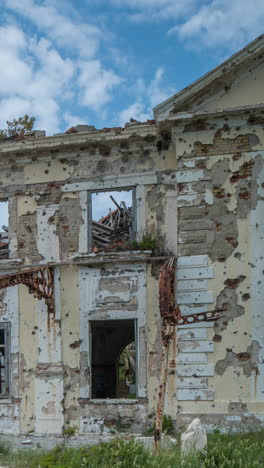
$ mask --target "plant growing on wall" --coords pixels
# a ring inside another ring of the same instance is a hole
[[[153,235],[149,234],[145,234],[141,237],[143,238],[139,241],[135,241],[131,242],[131,249],[134,250],[152,250],[157,247],[157,240]]]
[[[14,119],[10,121],[7,120],[6,125],[7,123],[7,128],[5,129],[0,130],[0,139],[11,139],[19,135],[23,135],[23,134],[32,130],[35,122],[35,117],[29,117],[26,113],[25,115],[18,118],[19,119]]]

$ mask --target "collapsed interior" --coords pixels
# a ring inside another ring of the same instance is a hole
[[[109,398],[136,398],[136,364],[135,327],[135,320],[111,320],[107,321],[91,321],[91,328],[92,350],[92,360],[91,364],[92,372],[92,398],[98,399]]]
[[[132,198],[132,189],[115,191],[97,192],[92,193],[92,243],[94,251],[101,250],[119,250],[127,249],[133,239],[133,221]]]

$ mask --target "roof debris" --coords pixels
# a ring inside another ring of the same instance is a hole
[[[0,258],[7,258],[9,253],[9,244],[8,233],[8,229],[6,226],[2,226],[3,231],[1,232],[0,233]]]
[[[131,118],[129,122],[125,123],[125,127],[105,127],[99,130],[94,127],[95,126],[89,125],[80,125],[74,126],[68,129],[65,133],[66,134],[80,133],[89,132],[109,132],[114,131],[112,132],[120,133],[126,129],[127,128],[132,126],[147,125],[155,125],[156,121],[152,119],[153,120],[148,120],[144,122],[141,122]]]
[[[127,207],[124,201],[122,201],[120,206],[116,201],[113,196],[110,195],[110,198],[117,208],[113,212],[109,207],[109,214],[101,218],[98,222],[92,220],[92,230],[93,244],[96,252],[98,248],[103,248],[106,250],[110,250],[115,249],[118,247],[123,248],[127,246],[129,241],[129,232],[132,225],[132,207]]]

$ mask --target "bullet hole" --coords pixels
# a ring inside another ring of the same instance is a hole
[[[240,252],[236,252],[234,255],[235,258],[240,259],[241,259],[241,255],[242,256]]]
[[[245,301],[246,301],[250,299],[250,294],[248,293],[246,293],[242,295],[242,300]]]
[[[221,342],[222,340],[222,336],[218,334],[215,334],[213,338],[213,341],[216,342]]]
[[[246,277],[243,275],[241,275],[236,278],[224,280],[226,281],[224,283],[228,288],[233,289],[237,288],[240,283],[244,281]]]

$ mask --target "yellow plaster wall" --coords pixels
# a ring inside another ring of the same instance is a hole
[[[62,359],[66,373],[65,374],[64,385],[67,390],[65,393],[64,407],[66,411],[65,424],[79,426],[78,409],[78,399],[80,395],[79,391],[80,365],[80,347],[77,345],[74,349],[69,346],[80,340],[80,323],[79,300],[79,284],[78,267],[61,268],[61,325]]]
[[[17,199],[17,216],[18,218],[23,215],[30,214],[34,213],[36,210],[36,206],[37,206],[36,202],[32,197],[26,196],[18,196]]]
[[[20,345],[20,358],[19,381],[21,402],[20,407],[21,414],[20,419],[20,431],[26,433],[30,431],[34,431],[35,415],[35,376],[34,371],[37,365],[38,359],[38,344],[37,321],[38,317],[37,310],[37,299],[30,295],[26,286],[20,284],[19,289],[19,310],[20,324],[19,329],[20,335],[19,339]]]
[[[257,69],[246,75],[233,83],[229,91],[225,92],[222,96],[217,99],[211,99],[213,100],[200,108],[207,111],[221,110],[229,108],[239,107],[249,105],[255,105],[264,104],[264,64]]]
[[[151,265],[147,265],[147,308],[146,312],[147,332],[147,376],[148,374],[147,382],[148,408],[149,413],[154,413],[156,409],[158,391],[161,348],[160,325],[159,302],[158,287],[157,280],[151,274]]]
[[[30,184],[39,183],[43,183],[53,181],[63,181],[67,179],[72,175],[74,171],[74,167],[67,164],[64,164],[57,160],[54,160],[46,162],[33,162],[25,166],[24,173],[25,183],[32,183]]]
[[[255,270],[250,266],[252,261],[249,242],[251,228],[250,211],[245,218],[237,214],[238,204],[237,183],[230,183],[230,177],[246,163],[253,160],[258,151],[263,151],[264,139],[262,126],[237,125],[229,119],[227,123],[228,128],[220,133],[223,139],[230,141],[230,154],[221,155],[219,147],[219,155],[208,156],[205,151],[203,156],[196,157],[204,160],[207,178],[210,182],[210,170],[222,161],[227,160],[229,164],[226,180],[221,186],[228,195],[223,201],[228,211],[235,214],[238,232],[238,246],[224,262],[214,261],[209,264],[214,270],[214,278],[208,280],[208,291],[212,291],[216,299],[225,287],[224,280],[238,277],[242,275],[246,277],[235,290],[237,295],[237,304],[245,309],[245,314],[228,321],[226,329],[220,332],[222,342],[214,342],[214,353],[207,352],[208,364],[215,364],[226,357],[227,349],[231,349],[236,354],[245,352],[252,342],[252,312],[253,300],[242,301],[242,296],[245,292],[249,292]],[[246,404],[248,411],[263,413],[263,403],[254,402],[257,374],[253,369],[250,376],[245,375],[242,367],[229,366],[221,376],[215,372],[214,377],[208,377],[208,389],[214,390],[214,401],[174,401],[174,415],[179,404],[181,414],[200,413],[198,414],[229,413],[229,402],[242,402]],[[257,73],[255,79],[251,76],[249,80],[242,81],[237,89],[231,89],[233,97],[231,101],[223,102],[223,107],[234,107],[238,105],[260,103],[264,98],[264,67]],[[216,126],[213,131],[202,131],[186,133],[177,132],[176,148],[178,163],[190,162],[190,167],[196,170],[197,168],[194,154],[191,154],[197,142],[207,145],[213,145],[216,131]],[[241,148],[239,158],[233,157],[232,140],[240,135],[253,135],[252,151]],[[217,331],[208,328],[208,341],[212,340]],[[199,243],[192,255],[206,254],[206,251],[199,252]],[[252,178],[252,204],[254,201],[254,172]],[[173,399],[166,406],[173,411]],[[213,310],[217,303],[208,305],[208,310]],[[219,184],[217,180],[213,179],[210,187]],[[246,94],[244,102],[240,97]],[[256,79],[258,86],[253,87]],[[248,96],[246,91],[247,86],[249,91]],[[215,109],[207,107],[208,111]],[[188,155],[188,159],[181,158]]]

